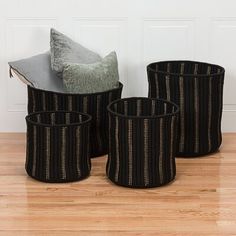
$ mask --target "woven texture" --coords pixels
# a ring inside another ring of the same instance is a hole
[[[222,106],[224,77],[225,69],[219,66],[211,64],[191,61],[167,61],[165,62],[161,62],[153,63],[147,66],[148,79],[149,83],[149,97],[156,98],[162,98],[170,100],[179,105],[180,109],[179,130],[179,138],[177,150],[177,156],[197,156],[215,152],[220,146],[222,141],[221,128]]]
[[[108,178],[116,184],[129,187],[144,188],[160,186],[168,183],[175,178],[176,170],[175,163],[176,131],[178,115],[178,107],[174,104],[170,102],[161,100],[145,98],[129,98],[117,100],[108,106],[109,116],[109,155],[106,170]]]
[[[89,132],[91,117],[89,115],[76,112],[42,112],[40,113],[32,113],[26,117],[27,127],[27,141],[26,162],[25,167],[28,175],[38,180],[45,182],[68,182],[82,179],[88,176],[91,168],[90,157]]]
[[[73,111],[77,111],[90,114],[92,117],[90,137],[91,151],[91,157],[94,157],[102,155],[107,154],[108,150],[108,114],[106,108],[108,104],[114,100],[119,99],[121,96],[123,85],[120,83],[119,87],[115,89],[99,93],[87,94],[81,94],[59,93],[37,89],[32,87],[28,86],[28,113],[40,111],[48,111],[53,110],[58,111],[62,110]]]

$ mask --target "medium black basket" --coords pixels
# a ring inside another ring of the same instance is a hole
[[[168,183],[174,179],[176,173],[175,160],[176,134],[176,130],[178,114],[178,106],[171,102],[157,99],[143,98],[129,98],[117,100],[113,102],[108,106],[109,116],[109,153],[106,172],[109,179],[119,185],[130,187],[144,188],[160,186]]]
[[[106,108],[109,103],[114,100],[121,98],[121,96],[123,85],[120,83],[118,88],[102,92],[90,94],[81,94],[61,93],[38,89],[28,86],[28,113],[36,112],[41,111],[49,111],[53,110],[58,111],[63,110],[72,111],[76,111],[90,114],[92,117],[90,137],[91,147],[91,157],[94,157],[102,155],[107,154],[108,150],[108,116]]]
[[[91,168],[90,157],[90,147],[89,136],[91,116],[87,114],[76,112],[69,112],[65,111],[57,112],[37,112],[26,116],[27,128],[27,141],[26,162],[25,167],[28,174],[31,177],[44,182],[67,182],[80,180],[88,176]]]
[[[177,156],[197,156],[206,154],[217,151],[220,146],[222,141],[221,128],[223,88],[225,70],[220,66],[206,63],[191,61],[164,61],[153,63],[147,66],[147,70],[149,85],[149,97],[156,98],[161,98],[170,100],[179,105],[180,109],[179,130],[179,140],[177,150]]]

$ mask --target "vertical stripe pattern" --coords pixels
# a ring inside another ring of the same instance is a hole
[[[57,111],[58,111],[59,107],[58,106],[58,98],[57,94],[54,94],[53,98],[54,100],[54,110]]]
[[[179,79],[179,85],[180,95],[179,99],[180,103],[180,131],[179,136],[180,134],[179,143],[179,150],[181,153],[184,149],[185,139],[185,122],[184,111],[185,107],[184,102],[184,80],[182,76]]]
[[[198,78],[196,77],[194,77],[194,100],[195,118],[195,134],[194,151],[196,153],[198,153],[199,149],[199,85]],[[194,75],[197,75],[198,69],[198,64],[195,64],[194,67]]]
[[[130,185],[131,187],[133,180],[133,171],[132,173],[133,167],[133,141],[132,137],[133,129],[133,123],[131,119],[129,119],[128,122],[128,185]]]
[[[50,142],[51,144],[50,139],[50,129],[49,127],[45,127],[46,137],[46,147],[45,151],[46,165],[46,178],[47,180],[50,179]]]
[[[151,187],[160,186],[169,182],[175,178],[175,165],[174,152],[175,148],[174,144],[177,136],[176,130],[177,122],[176,114],[177,107],[168,101],[164,102],[157,99],[141,98],[129,98],[117,100],[108,106],[110,121],[109,127],[110,127],[109,155],[107,165],[107,175],[110,180],[119,185],[130,187],[146,188]],[[164,115],[165,106],[168,113],[168,115]],[[127,110],[123,108],[127,103]],[[170,114],[172,110],[174,114]],[[162,118],[158,116],[162,114]]]
[[[33,149],[33,154],[32,159],[33,157],[32,164],[32,176],[34,177],[36,176],[36,172],[37,160],[36,162],[37,158],[36,160],[37,156],[37,133],[35,125],[33,128],[33,145],[32,143]],[[28,154],[28,155],[30,155],[29,151]],[[28,158],[29,160],[30,156]]]
[[[149,89],[149,97],[167,99],[172,98],[170,99],[180,107],[180,114],[178,123],[179,133],[179,138],[177,150],[177,156],[201,156],[218,150],[221,143],[221,128],[222,107],[223,103],[222,100],[224,77],[225,69],[220,66],[206,63],[193,61],[165,61],[161,62],[153,63],[147,66]],[[156,88],[158,86],[159,95],[157,97]]]
[[[148,159],[148,149],[149,151],[148,145],[149,141],[148,138],[149,140],[148,133],[148,119],[144,119],[144,185],[147,186],[149,185],[149,176]]]
[[[174,176],[174,172],[173,161],[174,157],[175,159],[173,151],[174,149],[174,143],[175,135],[174,137],[175,121],[176,117],[172,116],[174,117],[171,117],[171,126],[170,141],[170,172],[171,180]]]
[[[207,133],[208,139],[208,149],[209,153],[211,149],[212,144],[211,146],[211,128],[212,112],[212,100],[211,102],[212,96],[212,77],[210,76],[211,72],[211,66],[208,66],[207,71],[207,75],[209,75],[209,80],[208,97],[208,135]]]
[[[81,176],[80,162],[81,148],[81,143],[80,139],[81,133],[81,128],[79,125],[76,130],[76,158],[77,156],[76,160],[76,164],[78,176]]]
[[[163,152],[164,147],[163,144],[164,146],[163,138],[164,140],[163,135],[163,128],[164,130],[163,118],[160,118],[159,136],[159,147],[160,151],[159,156],[159,172],[158,172],[159,174],[160,184],[164,183],[163,182],[163,157],[164,153]]]
[[[115,181],[118,181],[119,173],[119,167],[120,169],[119,164],[120,159],[119,150],[119,125],[118,119],[116,116],[115,123],[115,139],[116,155],[116,160],[115,175]]]
[[[166,80],[166,96],[167,100],[171,101],[169,100],[171,100],[170,93],[170,77],[167,73]],[[170,69],[170,63],[168,63],[167,66],[167,72],[170,73],[171,72]]]
[[[46,93],[42,92],[42,107],[43,111],[46,111],[46,101],[45,94]]]
[[[73,109],[72,96],[68,96],[68,111],[72,111]]]
[[[64,127],[62,127],[61,132],[61,167],[62,175],[62,179],[66,179],[66,133],[67,129]]]
[[[106,108],[109,103],[114,100],[122,98],[121,96],[123,85],[120,83],[119,87],[115,89],[101,93],[85,94],[87,95],[81,94],[59,93],[48,91],[44,91],[28,86],[28,113],[37,112],[44,110],[45,111],[59,110],[76,111],[85,113],[90,114],[93,118],[91,122],[91,126],[93,127],[90,131],[90,135],[91,139],[90,144],[91,149],[90,154],[91,157],[95,157],[107,154],[108,150],[109,143],[108,138],[108,114]]]
[[[31,114],[26,117],[27,125],[27,146],[26,157],[27,161],[25,167],[28,174],[35,179],[45,182],[68,182],[82,179],[89,175],[90,169],[89,144],[89,133],[90,127],[89,116],[75,112],[41,112],[39,113]],[[87,122],[81,124],[82,120]],[[69,124],[66,125],[66,120]],[[84,117],[81,120],[80,117]],[[69,123],[73,121],[73,124]]]

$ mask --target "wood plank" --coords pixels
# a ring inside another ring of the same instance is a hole
[[[91,176],[84,181],[65,184],[47,184],[36,181],[27,176],[24,169],[25,153],[25,134],[13,133],[9,134],[0,132],[0,234],[5,236],[12,235],[90,235],[100,236],[113,235],[188,235],[196,236],[203,235],[213,236],[224,235],[236,235],[236,134],[230,133],[224,134],[222,146],[220,152],[200,158],[186,159],[188,158],[177,158],[177,176],[175,181],[165,187],[150,189],[132,189],[116,186],[109,181],[105,175],[106,156],[98,158],[92,160],[92,169]]]

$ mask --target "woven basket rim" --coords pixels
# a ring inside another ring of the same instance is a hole
[[[27,86],[34,90],[50,93],[62,95],[69,96],[84,96],[84,97],[88,96],[105,94],[110,92],[118,90],[123,88],[123,84],[120,82],[119,81],[119,86],[116,88],[100,92],[92,93],[71,93],[63,92],[59,92],[43,89],[37,88],[30,85]]]
[[[113,115],[116,116],[123,118],[130,119],[157,119],[167,117],[174,116],[178,115],[179,111],[179,106],[173,102],[163,99],[157,98],[139,97],[127,97],[129,98],[124,98],[118,99],[110,103],[107,107],[108,112]],[[147,100],[152,101],[152,100],[159,101],[163,103],[165,103],[170,104],[176,108],[176,111],[171,113],[164,114],[158,115],[137,116],[126,115],[116,112],[111,109],[111,106],[116,103],[121,101],[136,100],[141,100],[139,99],[143,100]]]
[[[221,66],[216,64],[212,64],[207,62],[194,61],[188,60],[171,60],[169,61],[161,61],[153,62],[147,65],[147,71],[151,71],[157,73],[163,74],[176,76],[191,77],[210,77],[217,76],[221,75],[225,73],[225,69]],[[175,62],[182,63],[193,63],[204,64],[206,65],[218,67],[220,70],[221,68],[221,72],[217,73],[213,73],[208,75],[209,74],[195,74],[197,75],[191,74],[187,74],[175,73],[159,70],[152,69],[151,66],[152,65],[163,63],[177,63]]]
[[[35,112],[28,114],[25,118],[27,123],[29,123],[37,126],[50,127],[64,127],[79,126],[83,125],[87,123],[90,123],[92,119],[92,116],[86,113],[74,111],[69,111],[63,110],[59,111],[55,111],[51,110],[53,111],[43,111]],[[58,113],[56,114],[63,113],[72,113],[80,115],[87,117],[87,119],[85,121],[72,123],[68,124],[49,124],[33,121],[30,119],[34,116],[40,114],[44,114],[47,113]]]

